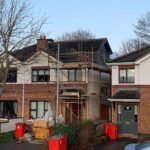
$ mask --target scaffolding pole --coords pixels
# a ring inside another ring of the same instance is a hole
[[[57,87],[56,92],[56,123],[58,123],[58,119],[59,115],[58,117],[59,113],[59,109],[58,111],[59,107],[59,56],[60,48],[60,44],[58,44],[57,47],[58,48],[57,51],[57,67],[56,80]]]

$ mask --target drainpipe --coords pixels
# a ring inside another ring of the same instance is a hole
[[[22,119],[24,116],[24,105],[25,101],[24,90],[24,83],[23,83],[22,96]]]
[[[23,68],[23,78],[22,91],[22,117],[24,120],[24,112],[25,98],[25,89],[24,85],[25,79],[25,70],[24,69],[26,68]],[[23,67],[26,67],[24,65],[23,63]]]

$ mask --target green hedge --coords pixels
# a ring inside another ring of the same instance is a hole
[[[8,143],[13,141],[14,139],[14,131],[10,131],[12,132],[0,133],[0,141],[1,145],[3,143]]]
[[[53,129],[52,135],[66,134],[67,136],[67,140],[69,147],[71,145],[75,145],[77,142],[78,129],[79,128],[73,125],[62,125],[58,124],[60,125],[55,125]]]

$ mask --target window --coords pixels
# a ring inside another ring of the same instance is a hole
[[[68,72],[68,80],[71,81],[82,81],[82,70],[80,69],[69,69]]]
[[[47,110],[48,111],[50,108],[50,103],[49,103],[46,101],[31,101],[30,104],[30,118],[39,118],[44,117],[44,116]]]
[[[45,82],[49,81],[49,73],[48,69],[45,69],[41,70],[43,69],[37,70],[39,69],[33,69],[32,72],[32,82]]]
[[[3,118],[7,118],[5,117],[12,118],[16,118],[17,116],[17,101],[7,100],[5,101],[0,101],[0,117]]]
[[[117,110],[118,115],[117,116],[118,118],[117,119],[119,123],[121,120],[121,105],[118,105]]]
[[[120,69],[119,72],[119,83],[134,83],[135,81],[134,82],[135,78],[135,73],[134,69]]]
[[[67,72],[69,73],[68,77],[69,81],[75,81],[75,70],[73,69],[71,69]]]

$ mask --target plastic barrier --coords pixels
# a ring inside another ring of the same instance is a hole
[[[109,138],[112,140],[116,140],[117,138],[117,125],[113,124],[110,124],[109,127],[108,132],[109,130]]]
[[[109,135],[109,127],[110,123],[105,123],[104,126],[104,134],[107,138]]]
[[[58,136],[54,136],[48,139],[49,150],[67,150],[67,136],[65,135],[56,135]]]
[[[25,132],[25,124],[23,123],[17,123],[16,125],[15,134],[15,138],[18,139],[19,139],[24,136]]]

